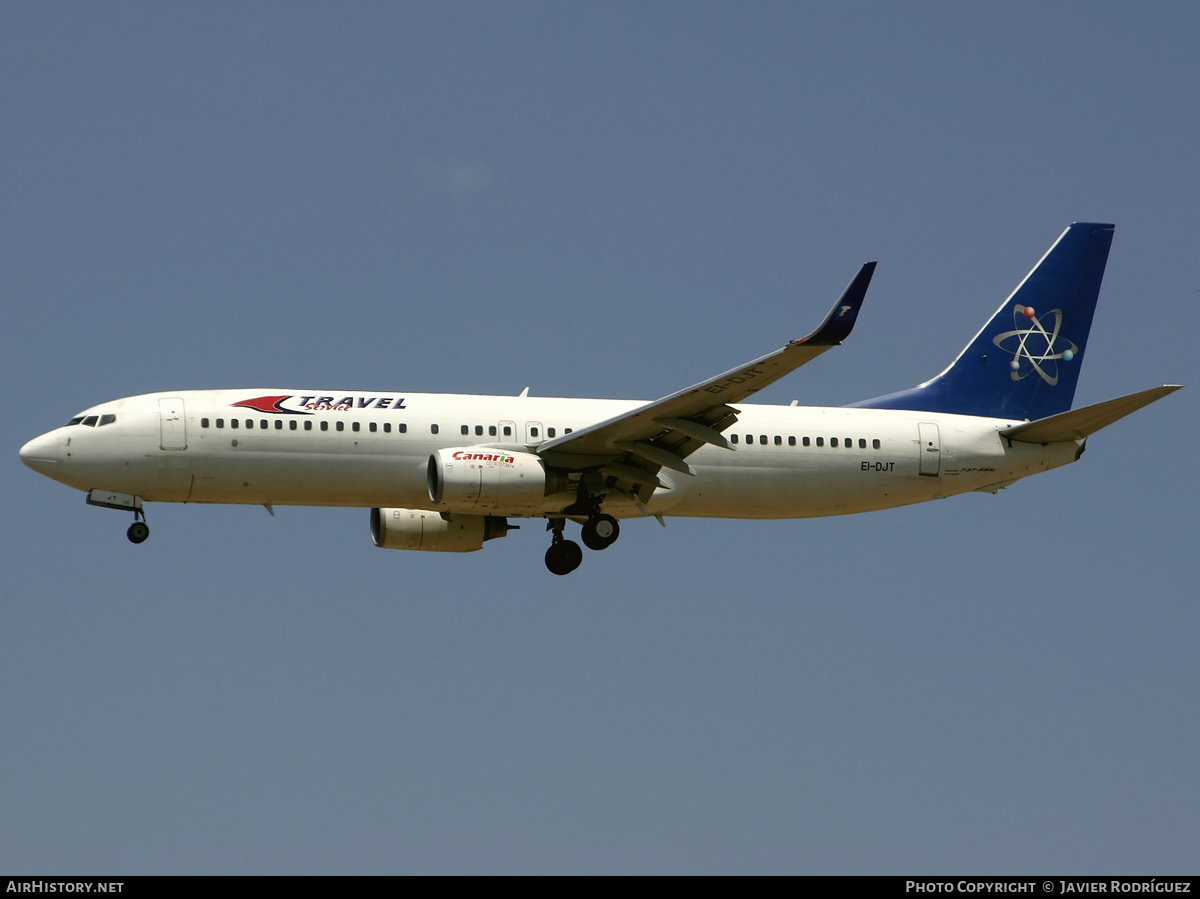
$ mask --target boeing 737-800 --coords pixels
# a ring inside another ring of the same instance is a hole
[[[1071,406],[1113,234],[1112,224],[1071,224],[947,369],[918,387],[840,407],[772,406],[746,402],[753,394],[845,340],[857,318],[876,264],[864,264],[817,330],[779,350],[655,401],[423,394],[392,390],[271,389],[172,391],[114,400],[90,408],[20,448],[22,462],[44,475],[87,492],[87,503],[133,512],[130,541],[146,540],[145,501],[278,505],[368,507],[375,546],[392,549],[468,552],[512,529],[509,518],[545,519],[553,536],[544,561],[551,572],[565,575],[579,566],[583,551],[563,534],[568,520],[580,524],[583,544],[602,551],[618,539],[620,519],[639,517],[805,518],[879,510],[972,491],[995,492],[1026,476],[1077,461],[1090,434],[1179,388],[1166,385],[1073,411]]]

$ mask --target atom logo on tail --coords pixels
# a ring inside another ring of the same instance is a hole
[[[1032,307],[1015,304],[1013,312],[1015,329],[997,335],[992,342],[1002,350],[1014,353],[1010,364],[1012,381],[1021,380],[1035,372],[1049,385],[1056,386],[1059,379],[1058,361],[1071,362],[1079,352],[1078,346],[1071,341],[1059,336],[1063,315],[1061,308],[1052,310],[1043,316],[1053,316],[1053,327],[1048,332]],[[1010,343],[1015,339],[1015,347]]]

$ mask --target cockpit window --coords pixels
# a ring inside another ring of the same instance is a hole
[[[73,417],[67,422],[65,426],[70,426],[81,425],[89,427],[94,427],[108,425],[116,422],[116,415],[110,413],[101,415],[77,416]]]

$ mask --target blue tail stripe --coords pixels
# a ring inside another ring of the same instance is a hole
[[[1113,235],[1113,224],[1073,223],[1062,235],[949,367],[934,378],[914,388],[850,404],[854,407],[951,413],[1022,420],[1034,420],[1067,411],[1071,406]]]

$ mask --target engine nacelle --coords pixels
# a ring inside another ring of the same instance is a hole
[[[442,513],[426,510],[373,508],[371,512],[371,532],[374,545],[380,548],[452,552],[469,552],[479,550],[485,541],[505,536],[511,527],[503,517],[478,515]]]
[[[546,496],[569,489],[568,473],[550,468],[535,454],[477,447],[459,447],[438,450],[430,456],[428,464],[428,490],[430,499],[436,506],[458,512],[485,512],[498,511],[504,514],[539,514]]]

